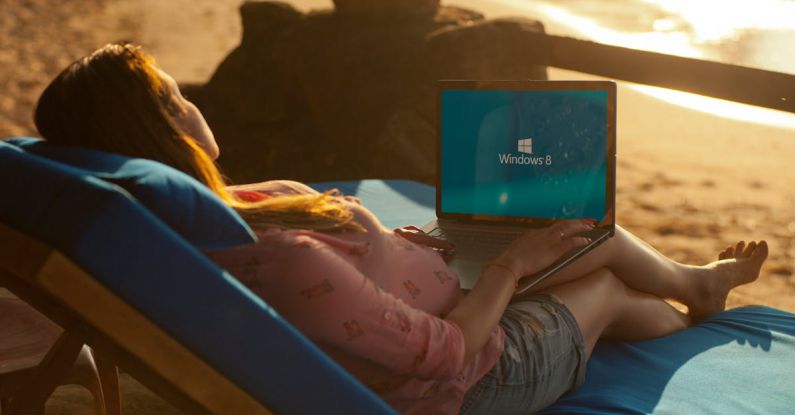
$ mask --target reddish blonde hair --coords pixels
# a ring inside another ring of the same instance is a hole
[[[48,141],[57,144],[84,147],[162,162],[186,173],[206,185],[225,202],[236,210],[253,226],[308,229],[321,231],[364,230],[353,219],[352,213],[341,203],[335,192],[328,192],[317,195],[290,195],[267,198],[259,201],[246,201],[229,192],[226,181],[214,162],[196,143],[196,141],[175,125],[174,116],[185,110],[157,72],[155,59],[143,51],[140,47],[128,44],[109,44],[69,65],[49,84],[40,97],[35,111],[34,120],[39,133]]]

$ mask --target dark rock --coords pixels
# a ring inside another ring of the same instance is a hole
[[[438,79],[509,79],[513,80],[546,78],[546,68],[537,64],[542,51],[535,48],[524,39],[528,33],[538,33],[544,31],[543,25],[537,21],[526,19],[515,18],[486,21],[482,20],[466,26],[445,28],[428,36],[426,49],[427,55],[425,62],[430,70],[428,77]]]
[[[454,6],[446,6],[441,8],[440,8],[434,17],[435,22],[442,25],[456,27],[465,25],[484,20],[485,16],[479,12]]]
[[[368,14],[373,15],[389,15],[393,14],[416,15],[434,16],[439,8],[440,0],[334,0],[335,9],[339,13]]]
[[[251,41],[258,43],[264,40],[271,39],[275,39],[279,33],[287,27],[296,23],[302,17],[302,13],[297,10],[290,4],[281,2],[272,2],[252,1],[248,0],[240,8],[241,17],[243,29],[243,35],[242,42]]]
[[[544,31],[541,24],[531,20],[487,20],[479,13],[455,7],[440,7],[432,19],[401,18],[397,13],[390,18],[374,18],[330,11],[302,15],[284,3],[248,2],[241,9],[244,25],[244,37],[240,46],[229,55],[196,98],[222,147],[221,166],[237,182],[282,178],[313,181],[371,178],[407,178],[433,183],[435,170],[436,79],[546,79],[546,68],[535,64],[537,51],[522,38],[526,33]]]

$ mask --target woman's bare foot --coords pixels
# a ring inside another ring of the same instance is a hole
[[[711,315],[724,310],[727,297],[730,290],[738,286],[752,282],[758,278],[761,267],[768,255],[768,247],[766,241],[757,242],[750,242],[747,246],[743,240],[734,245],[727,248],[718,255],[719,260],[703,267],[702,283],[698,290],[696,300],[688,305],[690,317],[695,321],[699,321]]]

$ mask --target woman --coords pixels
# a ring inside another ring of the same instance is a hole
[[[319,193],[297,182],[279,181],[228,187],[212,161],[220,154],[215,139],[198,109],[181,95],[175,81],[136,46],[111,44],[68,66],[42,93],[34,118],[41,135],[50,142],[92,148],[160,161],[187,173],[209,187],[250,223],[259,236],[259,243],[207,254],[267,301],[322,348],[398,410],[409,413],[527,413],[543,408],[582,382],[588,358],[598,338],[634,340],[664,336],[723,309],[730,289],[755,280],[768,251],[766,242],[737,243],[720,253],[717,261],[704,266],[684,265],[669,259],[619,226],[614,237],[549,279],[519,301],[509,303],[520,278],[544,268],[569,249],[588,242],[577,234],[593,227],[593,220],[562,220],[548,228],[528,230],[485,267],[476,286],[465,296],[459,291],[456,277],[448,270],[440,254],[449,254],[452,247],[411,227],[390,231],[354,198]],[[689,314],[681,313],[662,299],[675,299],[688,306]]]

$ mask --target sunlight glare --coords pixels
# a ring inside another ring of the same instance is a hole
[[[690,109],[726,118],[769,125],[788,129],[795,130],[795,114],[724,100],[668,89],[644,85],[631,85],[633,89],[661,100]]]
[[[597,24],[594,20],[581,16],[577,16],[562,8],[548,4],[539,4],[538,9],[549,17],[573,29],[586,37],[600,43],[625,47],[642,50],[646,50],[695,58],[703,58],[705,54],[690,45],[690,38],[683,32],[661,32],[629,33],[612,30]]]
[[[754,0],[751,8],[749,0],[642,0],[648,3],[679,16],[688,23],[692,30],[693,41],[699,43],[715,42],[726,39],[733,39],[742,31],[751,29],[782,30],[795,28],[795,2],[779,0]]]

